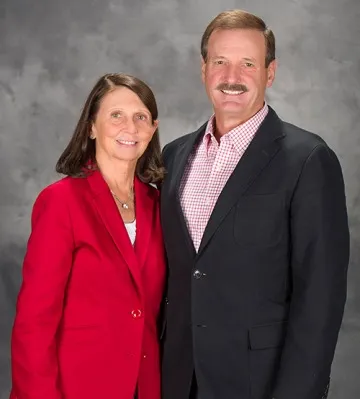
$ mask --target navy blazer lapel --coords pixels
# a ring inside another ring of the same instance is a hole
[[[141,276],[137,258],[124,224],[115,202],[107,185],[100,172],[101,171],[94,171],[87,176],[87,180],[91,188],[94,206],[108,231],[121,255],[128,266],[140,294],[142,293]]]
[[[227,182],[218,199],[204,232],[197,256],[200,256],[202,252],[215,232],[219,225],[239,199],[260,173],[267,165],[280,148],[278,139],[284,136],[281,121],[273,110],[269,106],[269,111],[261,126]]]
[[[185,141],[178,150],[175,157],[174,161],[174,172],[172,182],[171,180],[169,190],[171,199],[174,203],[176,208],[176,212],[178,216],[185,236],[189,246],[195,257],[195,248],[191,237],[189,233],[181,205],[179,195],[179,191],[182,178],[189,158],[192,152],[196,147],[203,136],[207,125],[207,121],[196,131],[189,136],[188,140]]]
[[[189,135],[188,139],[180,146],[173,161],[174,165],[174,176],[171,183],[170,187],[170,191],[174,193],[178,194],[180,185],[184,172],[187,163],[192,152],[196,147],[203,136],[207,125],[207,122],[198,129],[198,130],[193,133]]]

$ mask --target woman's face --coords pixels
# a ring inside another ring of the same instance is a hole
[[[126,87],[120,86],[105,95],[101,101],[95,121],[92,126],[91,138],[96,138],[96,157],[97,161],[107,160],[136,161],[140,158],[145,151],[154,134],[158,125],[158,120],[153,121],[149,110],[135,93]]]

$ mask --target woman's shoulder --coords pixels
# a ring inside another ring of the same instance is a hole
[[[73,192],[74,178],[68,177],[63,178],[53,182],[43,188],[39,193],[35,199],[32,210],[32,226],[41,216],[45,218],[50,215],[52,220],[62,220],[64,223],[68,216],[69,204],[71,203],[74,196]]]
[[[50,200],[55,201],[64,202],[65,198],[72,197],[80,190],[83,185],[84,178],[76,178],[67,176],[53,182],[46,186],[40,191],[38,195],[37,200]]]

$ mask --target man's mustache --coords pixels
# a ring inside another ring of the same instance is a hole
[[[248,90],[247,86],[243,84],[238,83],[234,84],[229,84],[225,82],[221,83],[215,88],[218,90],[223,90],[238,91],[247,92]]]

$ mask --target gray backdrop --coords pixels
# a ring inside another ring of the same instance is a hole
[[[358,266],[360,254],[359,202],[360,152],[360,89],[359,0],[251,0],[247,1],[215,0],[0,0],[0,188],[0,394],[0,399],[7,398],[10,385],[9,338],[21,276],[21,265],[29,232],[29,221],[32,204],[39,191],[55,179],[54,164],[69,139],[86,97],[98,77],[104,73],[121,71],[134,74],[148,82],[156,93],[160,111],[160,131],[163,144],[195,128],[207,118],[211,112],[200,78],[199,44],[202,32],[209,21],[220,11],[231,8],[242,8],[261,15],[276,33],[279,67],[274,87],[269,91],[268,100],[282,118],[319,134],[331,145],[340,158],[345,176],[352,237],[352,247],[347,308],[333,369],[330,399],[356,399],[360,397],[360,296],[359,292],[360,274]]]

